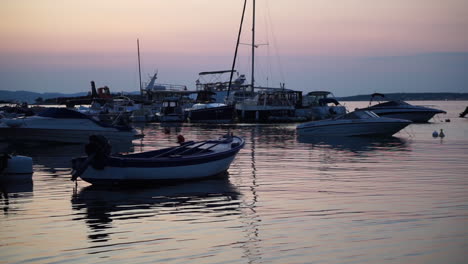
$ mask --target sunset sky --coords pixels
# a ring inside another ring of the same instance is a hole
[[[158,70],[159,82],[181,84],[193,88],[199,72],[230,69],[244,0],[79,0],[0,0],[0,90],[26,90],[38,92],[83,92],[89,90],[89,82],[93,79],[100,86],[108,85],[113,92],[138,90],[138,72],[136,38],[140,39],[143,81],[148,81],[148,75]],[[279,82],[285,82],[287,88],[306,91],[328,90],[339,96],[380,92],[468,92],[468,2],[464,0],[343,0],[339,1],[321,0],[257,0],[256,44],[262,44],[256,50],[256,85],[279,86]],[[249,46],[241,44],[238,70],[250,77]],[[242,37],[242,43],[250,43],[251,17],[251,1],[249,1]]]

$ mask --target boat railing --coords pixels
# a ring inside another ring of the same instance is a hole
[[[146,89],[146,90],[153,91],[159,91],[163,90],[172,91],[183,91],[187,90],[187,86],[185,85],[172,84],[168,84],[156,83],[153,87],[147,88]]]

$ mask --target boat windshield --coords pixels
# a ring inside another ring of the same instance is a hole
[[[387,107],[394,106],[409,105],[409,104],[403,101],[389,101],[387,102],[382,103],[372,106],[375,107]]]
[[[369,111],[355,111],[341,116],[335,119],[366,119],[379,118],[379,116],[373,112]]]
[[[64,108],[47,108],[47,109],[43,111],[36,115],[43,117],[57,118],[86,119],[90,119],[85,114],[72,110],[71,110]]]

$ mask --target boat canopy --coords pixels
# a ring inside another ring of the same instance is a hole
[[[228,73],[233,72],[233,73],[237,71],[235,70],[224,70],[220,71],[213,71],[201,72],[199,73],[200,77],[202,75],[219,74]]]

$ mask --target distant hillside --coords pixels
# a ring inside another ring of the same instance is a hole
[[[390,93],[384,94],[385,96],[384,98],[388,100],[402,100],[407,101],[430,100],[468,100],[468,93]],[[370,93],[369,95],[359,95],[344,97],[336,97],[340,101],[369,101],[371,97]]]
[[[21,102],[26,102],[30,104],[35,103],[35,100],[40,97],[45,100],[45,99],[61,97],[65,97],[84,96],[88,94],[85,92],[69,94],[59,93],[39,93],[27,91],[12,91],[0,90],[0,101]]]
[[[75,93],[68,94],[60,93],[39,93],[27,91],[12,91],[0,90],[0,102],[4,101],[17,102],[26,102],[30,104],[35,103],[36,99],[40,97],[44,100],[52,98],[65,97],[72,97],[83,96],[87,95],[87,92]],[[468,100],[468,93],[389,93],[385,95],[385,99],[394,100],[403,100],[407,101],[420,100]],[[367,95],[359,95],[344,97],[336,97],[340,101],[366,101],[370,100],[371,94]],[[124,94],[139,94],[139,90],[135,92],[124,92]]]

